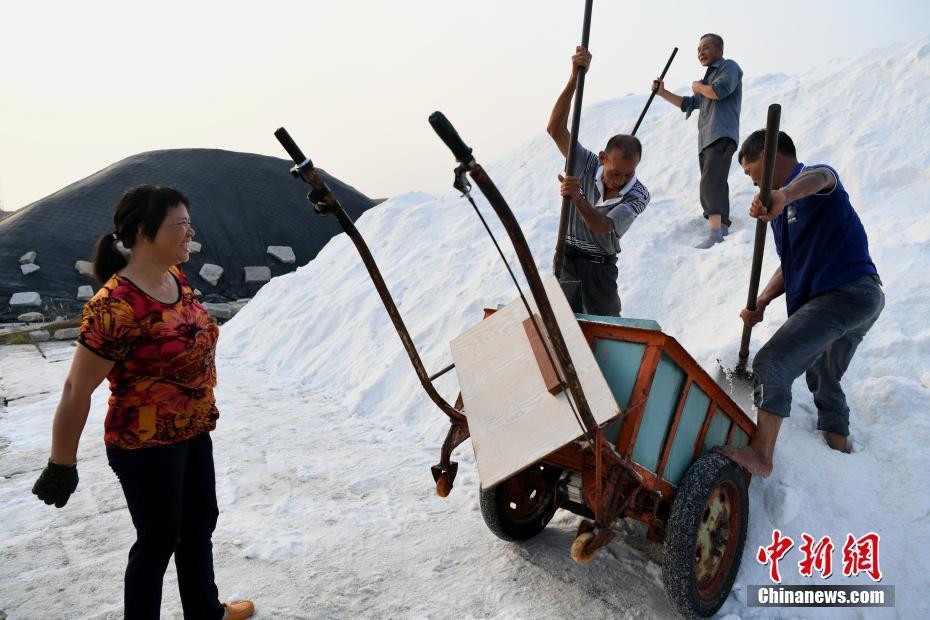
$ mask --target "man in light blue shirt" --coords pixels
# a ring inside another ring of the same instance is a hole
[[[700,111],[698,124],[699,134],[699,166],[701,170],[700,198],[705,218],[709,220],[709,233],[707,238],[695,247],[705,250],[722,241],[729,229],[729,191],[727,179],[739,136],[739,118],[741,106],[742,88],[741,84],[742,70],[733,60],[723,58],[723,39],[717,34],[705,34],[700,40],[698,48],[698,60],[707,69],[703,79],[692,83],[693,96],[679,96],[666,90],[662,79],[653,81],[653,89],[659,96],[680,108],[688,119],[695,108]]]

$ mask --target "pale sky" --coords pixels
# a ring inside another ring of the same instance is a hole
[[[290,2],[107,2],[88,0],[81,2],[1,2],[0,13],[0,208],[13,211],[133,154],[154,149],[204,147],[286,156],[271,134],[283,124],[316,164],[375,198],[412,190],[439,191],[450,187],[453,159],[425,121],[432,110],[443,110],[484,163],[491,163],[545,128],[551,107],[570,73],[570,57],[580,39],[584,0],[395,0],[341,0]],[[874,1],[691,2],[595,0],[590,47],[594,58],[584,97],[585,105],[635,92],[645,95],[675,45],[681,48],[666,80],[671,89],[703,77],[694,52],[700,34],[716,31],[726,39],[725,55],[739,62],[747,78],[772,73],[800,74],[833,58],[857,57],[881,45],[915,40],[930,34],[930,2],[897,0]]]

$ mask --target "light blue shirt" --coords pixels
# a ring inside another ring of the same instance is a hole
[[[718,99],[712,100],[700,94],[684,97],[680,107],[688,119],[695,109],[699,109],[700,113],[698,122],[699,136],[699,152],[720,138],[728,138],[739,144],[739,118],[741,109],[742,89],[742,71],[736,62],[728,59],[720,58],[708,67],[702,83],[712,86]]]

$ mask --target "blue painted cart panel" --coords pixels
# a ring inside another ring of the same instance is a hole
[[[737,428],[735,431],[732,443],[733,446],[738,446],[747,445],[749,442],[749,438],[746,432],[741,429],[742,428]]]
[[[710,398],[696,384],[692,384],[689,390],[677,429],[676,433],[663,475],[666,480],[677,486],[692,461],[698,436],[706,418],[710,404]]]
[[[726,444],[726,440],[728,436],[731,424],[731,420],[725,415],[723,411],[717,408],[712,419],[706,435],[702,451],[702,454],[707,452],[713,447]]]
[[[632,457],[634,462],[655,473],[665,439],[668,434],[681,393],[685,378],[685,372],[665,354],[663,354],[655,374],[641,424],[635,440]]]
[[[629,404],[634,386],[645,351],[645,344],[595,338],[593,342],[595,357],[616,401],[622,411],[626,411]],[[616,444],[622,424],[622,416],[607,425],[605,429],[605,437],[610,443]]]
[[[623,412],[628,408],[634,386],[643,358],[646,346],[644,344],[595,338],[594,343],[594,355],[615,399]]]
[[[688,390],[674,437],[669,437],[676,409],[681,399],[687,373],[664,352],[655,373],[643,414],[632,448],[632,461],[646,469],[655,473],[665,445],[671,440],[668,458],[660,477],[677,486],[692,462],[696,443],[705,424],[711,402],[710,396],[694,382]],[[633,397],[633,391],[644,359],[647,346],[642,343],[614,340],[608,337],[593,337],[592,346],[595,357],[616,401],[623,412],[627,410]],[[701,449],[702,454],[716,446],[726,444],[733,422],[719,407],[715,407]],[[652,320],[576,314],[579,320],[637,329],[661,331],[659,324]],[[615,445],[625,418],[621,416],[605,427],[605,437]],[[733,430],[733,445],[746,445],[749,441],[749,435],[738,427]]]

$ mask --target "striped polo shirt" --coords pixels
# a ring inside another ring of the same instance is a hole
[[[572,175],[580,179],[582,191],[587,201],[598,211],[608,216],[614,223],[614,231],[599,235],[595,234],[589,229],[575,206],[570,205],[566,237],[567,243],[589,253],[600,255],[613,255],[620,252],[619,240],[625,233],[638,215],[644,211],[650,200],[650,194],[644,185],[634,176],[621,190],[618,197],[603,200],[603,169],[596,154],[586,149],[579,143],[577,147],[577,157]]]

